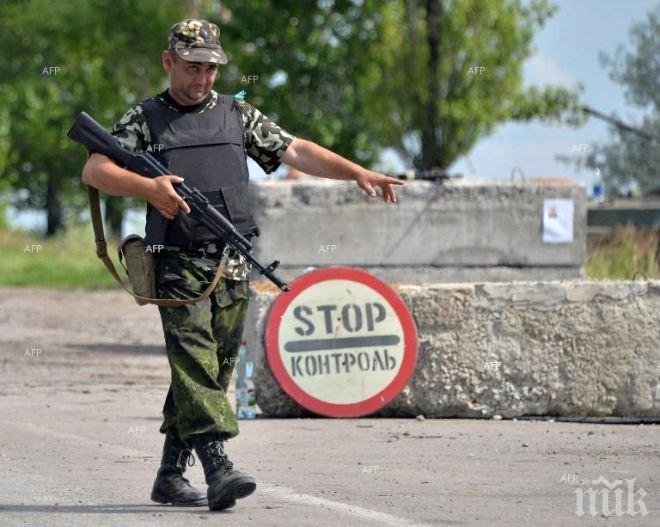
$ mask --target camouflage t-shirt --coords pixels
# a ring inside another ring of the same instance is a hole
[[[240,110],[244,126],[244,140],[247,155],[254,159],[267,174],[276,170],[280,165],[280,157],[284,153],[295,137],[287,132],[254,107],[243,101],[235,99],[237,105]],[[144,152],[150,143],[150,133],[146,119],[141,107],[137,105],[129,109],[126,113],[113,127],[111,132],[122,144],[126,148],[133,152]],[[212,109],[218,103],[218,94],[213,89],[209,95],[209,101],[199,109],[199,113]],[[182,111],[169,102],[165,91],[157,96],[161,101],[177,111]]]

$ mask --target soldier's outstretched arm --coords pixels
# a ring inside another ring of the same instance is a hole
[[[281,161],[303,172],[319,177],[344,180],[353,180],[367,193],[372,197],[377,196],[373,186],[377,186],[381,189],[383,200],[387,203],[396,202],[396,193],[393,185],[403,185],[403,181],[367,169],[311,141],[295,138],[280,158]]]

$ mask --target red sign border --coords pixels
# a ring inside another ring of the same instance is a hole
[[[362,269],[340,266],[322,268],[305,273],[293,281],[288,292],[280,294],[271,306],[266,323],[265,340],[266,354],[271,371],[285,392],[300,405],[311,411],[324,416],[344,418],[364,416],[375,412],[385,406],[401,392],[414,372],[417,356],[417,330],[413,318],[405,304],[389,285]],[[404,358],[398,373],[388,386],[373,396],[361,402],[348,404],[336,404],[322,401],[308,394],[298,387],[290,377],[280,357],[278,344],[279,340],[279,326],[285,311],[298,295],[312,285],[325,281],[337,279],[351,280],[368,286],[380,293],[390,304],[401,322],[404,333]]]

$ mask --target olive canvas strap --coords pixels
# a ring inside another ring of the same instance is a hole
[[[107,252],[107,243],[105,239],[98,189],[88,185],[88,194],[91,217],[95,240],[96,249],[96,253],[110,273],[121,286],[137,300],[147,303],[169,307],[180,306],[197,303],[209,297],[223,275],[224,265],[220,264],[212,281],[202,293],[197,298],[190,300],[162,299],[156,298],[148,298],[136,294],[128,288],[120,278],[112,261]]]

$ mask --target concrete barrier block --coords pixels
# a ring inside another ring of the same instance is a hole
[[[415,373],[403,392],[378,414],[383,416],[486,417],[498,414],[507,417],[548,414],[567,416],[660,416],[660,281],[578,281],[411,285],[399,285],[395,288],[412,313],[418,330],[419,348]],[[301,416],[309,414],[285,394],[272,376],[266,362],[263,340],[267,313],[276,296],[275,292],[257,285],[250,308],[248,343],[251,358],[254,362],[258,404],[266,414],[276,416]]]
[[[256,219],[264,235],[255,241],[255,252],[261,258],[280,258],[284,270],[323,265],[349,265],[397,270],[399,278],[406,268],[448,268],[449,278],[466,279],[459,271],[472,268],[473,275],[488,270],[534,269],[539,272],[548,269],[555,273],[551,278],[567,278],[560,273],[568,268],[576,277],[584,262],[586,253],[586,200],[584,187],[578,184],[555,186],[494,181],[452,180],[442,184],[430,182],[409,182],[398,190],[398,204],[386,204],[380,199],[370,198],[353,183],[321,179],[301,182],[289,181],[252,183],[251,197]],[[541,242],[543,201],[548,198],[570,198],[575,203],[574,242],[565,244],[545,244]],[[500,279],[496,271],[483,279]],[[540,278],[539,274],[517,278]]]

